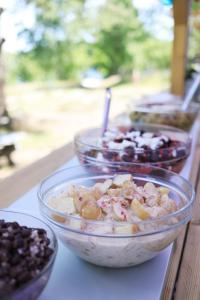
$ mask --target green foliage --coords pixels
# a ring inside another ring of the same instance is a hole
[[[95,45],[96,51],[99,52],[98,60],[96,60],[95,66],[100,69],[105,70],[106,75],[116,74],[116,73],[120,72],[120,69],[122,66],[128,68],[132,69],[132,61],[133,59],[130,53],[129,53],[126,41],[127,39],[127,34],[122,26],[115,24],[110,31],[106,30],[102,30],[99,35],[99,39]],[[94,53],[95,55],[95,50]]]
[[[8,82],[25,81],[33,81],[37,79],[41,79],[41,80],[45,79],[45,77],[44,70],[39,66],[37,62],[32,59],[32,53],[21,53],[19,54],[6,54],[4,59],[6,63],[6,66],[8,71],[6,75],[7,79]]]
[[[193,28],[191,32],[191,34],[189,40],[189,59],[192,60],[195,58],[199,58],[200,56],[200,28],[196,29],[197,28]]]
[[[66,1],[60,0],[24,0],[24,4],[33,7],[35,14],[35,25],[32,29],[22,28],[21,34],[27,41],[30,49],[26,52],[17,53],[17,63],[11,73],[15,74],[16,78],[24,81],[58,79],[70,79],[79,78],[81,73],[85,70],[92,67],[96,68],[106,76],[118,73],[125,77],[129,77],[133,69],[166,68],[169,66],[170,51],[170,43],[163,43],[152,37],[138,18],[136,9],[132,6],[132,0],[107,0],[103,5],[90,5],[96,1],[86,0],[70,0]],[[17,0],[21,4],[23,0]]]
[[[135,58],[135,62],[134,64],[135,68],[140,70],[151,69],[168,69],[170,65],[171,51],[171,44],[168,42],[160,41],[153,38],[149,38],[144,44],[140,45],[136,44],[133,48],[132,50],[134,54]]]
[[[193,13],[198,12],[200,11],[200,3],[194,2],[192,2],[192,12],[195,12]]]
[[[120,1],[110,0],[98,11],[97,22],[98,26],[100,29],[96,34],[96,42],[94,45],[94,56],[96,56],[95,66],[103,70],[106,75],[109,75],[117,73],[121,73],[131,72],[133,65],[133,54],[129,51],[129,47],[133,42],[137,40],[137,35],[134,35],[135,32],[140,29],[140,34],[145,37],[144,29],[142,27],[137,17],[136,11],[133,6],[131,1]]]

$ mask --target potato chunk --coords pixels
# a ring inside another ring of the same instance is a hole
[[[96,183],[94,187],[100,190],[100,192],[104,193],[102,194],[106,193],[111,186],[113,182],[111,179],[108,179],[102,183]]]
[[[139,228],[137,224],[128,224],[126,225],[120,226],[116,226],[115,229],[115,233],[118,234],[127,235],[137,233],[139,230]]]
[[[164,187],[159,187],[158,190],[161,194],[162,195],[168,195],[170,191],[168,188]]]
[[[100,219],[102,215],[102,211],[100,207],[98,207],[96,203],[92,201],[89,201],[84,203],[81,209],[81,216],[86,219],[96,220]]]
[[[140,219],[145,220],[149,218],[150,218],[150,214],[147,212],[140,202],[136,199],[134,199],[133,201],[132,199],[131,208],[134,211],[135,215],[139,217]]]
[[[122,175],[118,175],[114,177],[113,184],[118,187],[124,186],[122,185],[127,181],[131,181],[132,179],[132,175],[130,174],[120,174]]]
[[[52,208],[63,213],[73,214],[76,211],[73,198],[71,197],[60,197],[56,198],[52,198],[48,200],[47,205]]]

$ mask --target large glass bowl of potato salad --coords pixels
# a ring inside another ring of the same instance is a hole
[[[74,254],[87,261],[94,264],[107,267],[126,267],[140,264],[154,257],[174,241],[191,217],[191,212],[194,199],[194,190],[190,183],[181,176],[166,170],[154,167],[149,174],[137,173],[125,173],[121,171],[116,171],[116,165],[113,173],[88,173],[87,168],[79,166],[60,170],[44,180],[40,185],[38,191],[38,196],[40,208],[43,215],[53,227],[58,236],[65,246],[74,252]]]

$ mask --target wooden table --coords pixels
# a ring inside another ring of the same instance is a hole
[[[195,188],[197,193],[196,202],[194,206],[192,221],[187,225],[185,229],[174,244],[172,253],[163,289],[162,299],[166,300],[171,299],[190,300],[200,299],[200,261],[199,257],[200,249],[200,182],[200,140],[199,138],[196,148],[192,167],[192,171],[190,175],[190,180]],[[73,157],[74,153],[72,142],[54,151],[47,156],[34,163],[2,181],[0,185],[0,192],[1,198],[0,203],[0,207],[4,208],[8,206],[38,183],[42,179],[57,169]]]

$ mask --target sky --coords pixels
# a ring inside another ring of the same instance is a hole
[[[3,14],[2,14],[0,26],[0,35],[6,39],[6,41],[4,45],[4,51],[9,52],[14,52],[25,49],[27,45],[25,40],[18,37],[19,25],[17,24],[23,23],[27,28],[31,28],[34,23],[33,11],[30,9],[26,8],[26,12],[22,8],[21,12],[16,14],[14,7],[15,7],[15,0],[0,0],[0,6],[5,8],[5,10]]]
[[[31,28],[34,23],[34,9],[26,7],[25,9],[23,6],[17,14],[14,8],[16,0],[0,0],[0,6],[6,9],[1,18],[0,27],[0,36],[5,37],[6,41],[4,45],[4,51],[9,52],[15,52],[27,49],[27,45],[25,40],[18,37],[19,28],[19,24],[23,24],[27,28]],[[159,39],[164,40],[172,40],[172,33],[173,21],[170,15],[170,8],[161,4],[161,0],[133,0],[133,4],[139,11],[139,16],[141,20],[145,23],[147,28],[151,30]],[[89,0],[90,5],[96,5],[100,4],[106,0]],[[148,17],[149,10],[155,11],[154,12],[150,20]]]

